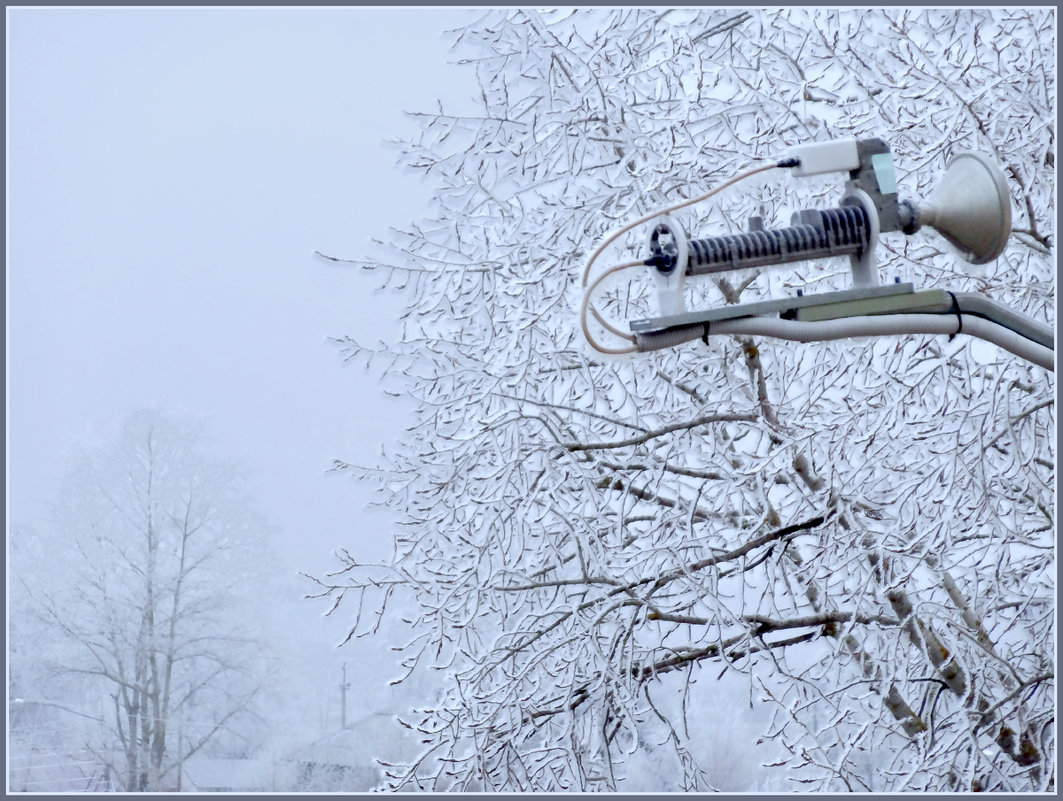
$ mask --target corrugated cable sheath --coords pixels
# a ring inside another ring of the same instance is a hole
[[[822,341],[871,336],[920,334],[955,335],[960,327],[956,314],[895,314],[891,315],[856,317],[818,322],[800,322],[767,317],[752,317],[710,323],[707,333],[711,335],[757,335],[802,342]],[[1013,331],[981,317],[968,314],[962,317],[962,333],[980,338],[1050,371],[1054,371],[1054,351]],[[706,325],[699,323],[668,330],[635,334],[638,351],[646,351],[669,347],[700,338],[706,335]]]

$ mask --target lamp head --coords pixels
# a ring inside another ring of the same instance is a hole
[[[1003,252],[1011,231],[1011,212],[1010,195],[1004,175],[994,162],[983,154],[972,152],[961,152],[951,160],[939,185],[929,200],[917,207],[918,224],[932,227],[956,249],[961,258],[972,264],[983,264],[995,259]]]

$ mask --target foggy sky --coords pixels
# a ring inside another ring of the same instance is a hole
[[[287,530],[293,559],[318,542],[324,551],[349,542],[362,501],[348,480],[322,477],[333,457],[362,462],[402,426],[402,410],[355,369],[345,369],[326,337],[349,334],[366,341],[397,336],[398,302],[374,293],[376,278],[315,258],[314,249],[349,258],[367,253],[368,239],[421,214],[428,188],[393,167],[397,153],[380,140],[415,130],[402,111],[431,108],[438,97],[464,100],[471,77],[446,64],[450,52],[442,33],[470,12],[435,10],[316,9],[142,10],[22,9],[9,11],[9,233],[8,270],[9,495],[11,522],[33,519],[63,468],[69,439],[93,430],[106,437],[134,406],[153,405],[210,419],[221,450],[246,460],[258,480],[265,511]]]
[[[405,410],[359,369],[346,368],[326,337],[349,334],[364,342],[397,338],[399,301],[374,293],[377,278],[314,257],[315,249],[345,258],[366,255],[369,239],[422,214],[428,187],[394,167],[397,152],[380,141],[416,131],[403,112],[471,102],[472,76],[447,63],[451,52],[442,31],[476,17],[476,12],[434,9],[22,9],[8,10],[8,520],[18,526],[44,515],[76,437],[109,438],[132,409],[149,405],[208,421],[220,454],[247,463],[258,508],[276,524],[279,555],[291,573],[332,568],[332,549],[346,546],[369,560],[387,557],[391,540],[386,517],[362,511],[369,495],[349,478],[325,474],[333,458],[366,464],[402,430]],[[299,613],[315,621],[322,609],[309,607]]]

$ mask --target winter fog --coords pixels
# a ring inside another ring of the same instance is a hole
[[[1055,791],[1055,9],[1024,9],[92,9],[8,9],[7,602],[8,792],[975,792]],[[673,320],[667,333],[639,333],[652,321]]]
[[[263,524],[255,534],[258,554],[273,573],[270,591],[240,593],[262,605],[255,615],[286,665],[269,704],[290,716],[265,727],[276,742],[220,747],[212,757],[295,763],[311,752],[332,753],[321,761],[358,772],[358,779],[315,779],[316,785],[370,786],[374,762],[342,732],[341,683],[347,674],[347,723],[376,727],[406,702],[385,685],[395,674],[385,641],[337,650],[347,631],[342,621],[322,619],[327,606],[301,599],[311,588],[299,573],[331,571],[338,547],[380,560],[390,552],[390,521],[364,507],[371,493],[359,483],[328,472],[336,457],[372,463],[406,426],[410,404],[385,395],[374,376],[346,366],[330,338],[353,334],[371,341],[397,338],[402,300],[377,293],[373,281],[315,255],[315,249],[362,254],[393,225],[404,225],[428,208],[430,185],[395,165],[399,152],[385,141],[416,132],[419,124],[404,113],[446,102],[462,106],[474,92],[472,80],[454,69],[446,30],[471,18],[469,12],[348,9],[8,9],[8,542],[41,540],[82,452],[110,447],[140,410],[156,410],[173,423],[202,429],[199,451],[207,461],[239,462],[238,484]],[[10,789],[61,789],[71,759],[51,755],[85,750],[64,733],[111,703],[105,690],[92,700],[36,663],[22,667],[12,658],[9,725],[30,727],[27,743],[60,767],[26,774],[26,788],[9,775]],[[21,619],[12,611],[10,649],[17,649]],[[13,611],[19,575],[8,574]],[[208,761],[202,771],[212,776],[226,765]],[[50,558],[35,569],[58,569]]]

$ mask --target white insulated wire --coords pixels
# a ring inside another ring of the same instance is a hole
[[[635,337],[620,330],[604,319],[590,303],[591,295],[597,287],[606,277],[617,272],[634,267],[644,266],[643,262],[636,261],[619,264],[605,270],[598,275],[586,290],[583,296],[580,309],[580,319],[582,330],[587,341],[597,352],[609,355],[623,355],[637,352],[638,348],[634,344],[618,348],[613,348],[602,345],[595,340],[590,330],[587,316],[589,311],[601,325],[612,333],[630,343],[635,343]]]

